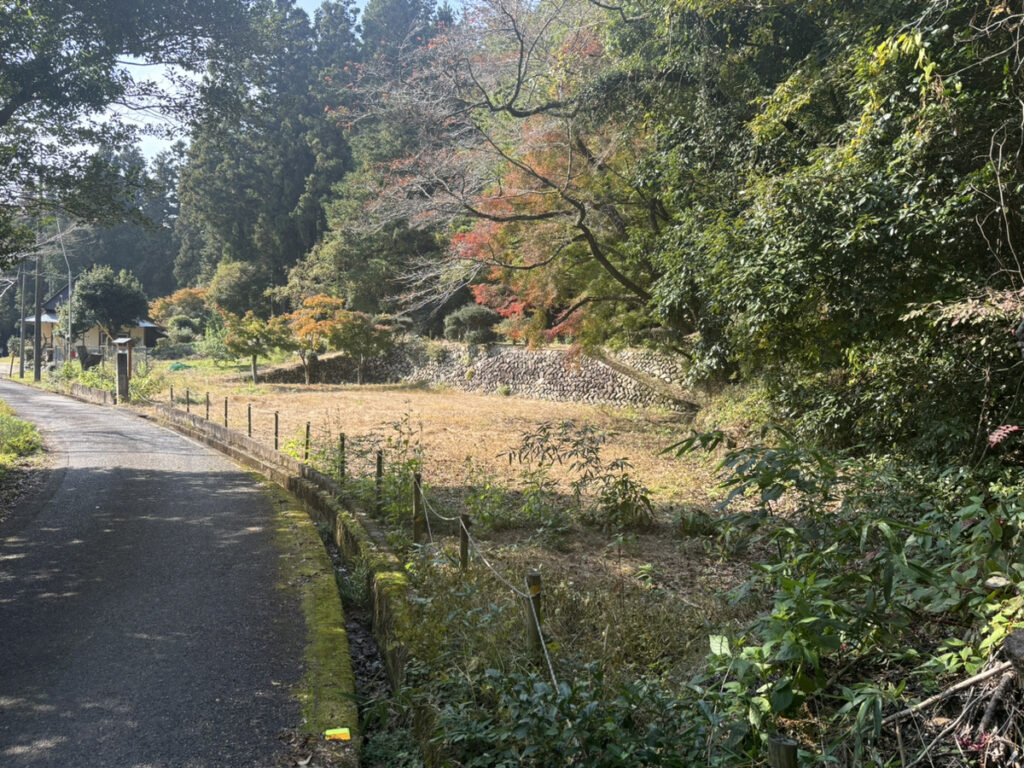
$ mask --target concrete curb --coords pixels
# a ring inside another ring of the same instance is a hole
[[[384,534],[375,523],[355,507],[331,478],[293,458],[244,435],[201,417],[164,405],[156,405],[157,420],[229,456],[236,461],[266,476],[305,502],[310,515],[317,524],[328,530],[346,560],[360,559],[370,572],[373,606],[373,630],[384,657],[390,681],[396,690],[403,684],[408,653],[403,637],[410,620],[406,608],[410,590],[408,579],[400,562],[387,546]]]

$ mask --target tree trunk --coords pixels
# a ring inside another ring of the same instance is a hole
[[[358,359],[357,370],[357,385],[362,385],[363,383],[365,360],[364,356],[360,355]]]
[[[252,380],[254,387],[257,383],[257,355],[253,354],[251,357],[251,370]]]

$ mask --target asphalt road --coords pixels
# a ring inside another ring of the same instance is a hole
[[[245,472],[192,441],[116,409],[88,405],[0,380],[0,396],[23,418],[39,426],[57,465],[43,491],[0,524],[0,766],[7,768],[205,768],[273,765],[280,753],[278,734],[299,722],[298,706],[288,694],[300,677],[305,625],[294,595],[276,585],[278,556],[271,538],[271,504]]]

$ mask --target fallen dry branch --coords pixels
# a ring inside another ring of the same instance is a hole
[[[999,703],[1007,692],[1013,683],[1014,675],[1008,672],[1002,679],[991,697],[980,724],[978,728],[978,738],[981,738],[988,730],[994,716]]]
[[[1012,662],[1003,662],[991,668],[972,677],[962,681],[933,696],[883,719],[882,723],[883,727],[890,724],[898,722],[915,713],[931,705],[939,702],[956,693],[1013,668]]]

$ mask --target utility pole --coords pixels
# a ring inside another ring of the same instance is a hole
[[[26,277],[24,259],[19,265],[21,273],[20,326],[19,359],[19,378],[24,380],[25,372],[25,313]]]
[[[33,378],[34,382],[41,382],[42,356],[42,330],[41,326],[42,316],[41,266],[41,258],[38,254],[36,258],[35,281],[34,346],[33,371]]]

